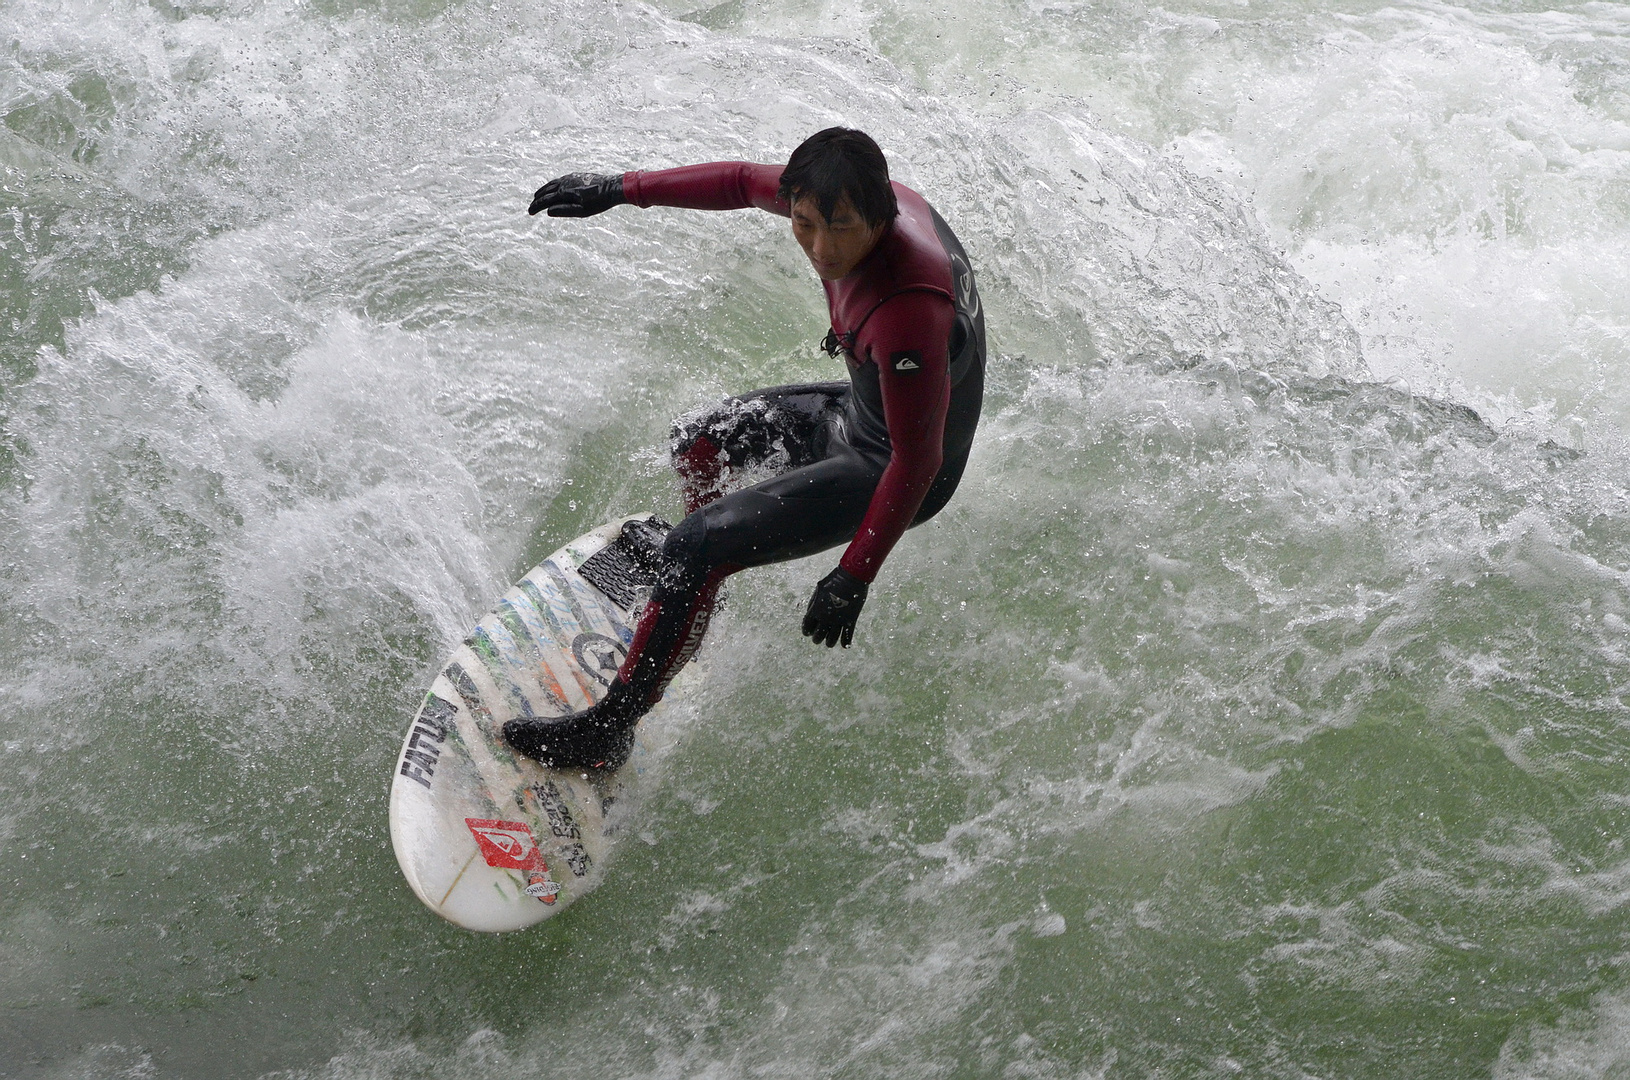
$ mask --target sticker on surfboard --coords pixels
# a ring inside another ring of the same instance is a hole
[[[550,878],[548,866],[528,825],[524,822],[467,818],[466,822],[488,866],[526,871],[528,883],[522,891],[546,904],[555,904],[561,886]]]

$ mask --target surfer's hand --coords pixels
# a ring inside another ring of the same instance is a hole
[[[627,201],[623,189],[623,174],[575,173],[551,180],[537,190],[528,209],[530,216],[546,209],[548,216],[581,218],[601,213]]]
[[[804,617],[801,631],[817,644],[825,643],[829,649],[840,642],[847,648],[852,642],[855,625],[868,593],[868,584],[851,575],[840,566],[818,582]]]

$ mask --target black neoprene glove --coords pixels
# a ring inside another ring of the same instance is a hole
[[[825,643],[829,649],[840,642],[847,648],[851,644],[855,625],[868,593],[868,584],[851,575],[840,566],[818,582],[804,617],[801,631],[817,644]]]
[[[553,179],[538,189],[528,209],[529,215],[535,215],[541,210],[546,210],[549,216],[581,218],[601,213],[627,201],[623,189],[623,174],[575,173]]]

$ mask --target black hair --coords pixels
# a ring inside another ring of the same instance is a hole
[[[898,215],[898,203],[890,183],[887,162],[877,143],[862,131],[833,126],[808,138],[793,151],[781,176],[777,197],[789,204],[802,197],[815,197],[821,215],[829,221],[839,202],[846,196],[864,221],[871,226],[892,222]]]

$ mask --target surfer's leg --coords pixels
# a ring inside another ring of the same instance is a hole
[[[712,616],[722,579],[742,568],[795,558],[840,545],[852,538],[865,512],[884,465],[833,439],[826,458],[753,486],[718,497],[671,530],[663,544],[664,568],[638,623],[629,652],[603,699],[590,708],[563,718],[519,718],[504,725],[504,736],[515,749],[552,767],[621,767],[632,750],[634,725],[662,696],[669,682],[694,654]]]
[[[634,720],[660,700],[673,676],[692,658],[711,620],[723,579],[744,567],[735,563],[711,564],[699,557],[689,539],[691,533],[676,527],[669,535],[670,542],[679,533],[678,543],[664,543],[665,568],[639,618],[629,650],[606,696],[624,698]]]
[[[671,679],[693,654],[708,626],[723,578],[747,567],[795,558],[847,542],[860,523],[883,467],[836,440],[829,441],[826,457],[738,491],[714,497],[670,531],[663,544],[664,571],[639,621],[632,644],[613,684],[625,684],[645,710],[659,700]]]
[[[694,654],[709,624],[723,579],[744,568],[800,557],[847,542],[859,526],[881,473],[881,466],[838,442],[829,457],[740,491],[722,495],[688,516],[668,534],[663,546],[665,569],[639,621],[631,647],[602,705],[611,702],[606,711],[631,712],[635,719],[660,700],[669,682]]]
[[[711,618],[723,578],[744,568],[800,557],[847,542],[858,528],[885,465],[830,436],[831,402],[841,397],[826,387],[794,387],[751,394],[733,415],[716,414],[711,423],[699,423],[687,440],[690,448],[707,439],[719,480],[735,469],[769,469],[793,460],[801,464],[747,488],[720,495],[717,490],[695,489],[702,505],[671,530],[663,544],[664,568],[638,623],[629,652],[604,697],[589,709],[561,718],[516,718],[505,725],[504,736],[517,750],[552,767],[621,767],[633,748],[633,729],[695,652]]]
[[[847,383],[820,383],[769,388],[739,395],[681,416],[674,424],[671,443],[672,463],[680,478],[687,514],[695,512],[733,488],[808,465],[824,456],[823,430],[840,410],[850,387]]]
[[[562,718],[520,718],[507,722],[503,732],[506,740],[519,751],[551,767],[620,768],[633,748],[633,730],[640,717],[660,700],[673,676],[687,663],[699,645],[715,607],[720,583],[740,565],[709,566],[694,557],[676,556],[665,546],[667,563],[639,619],[629,651],[603,698],[588,709]]]
[[[687,557],[702,566],[753,567],[803,557],[847,543],[860,525],[886,463],[864,455],[838,440],[832,440],[827,458],[722,496],[689,516],[670,533],[663,546],[666,558]]]

